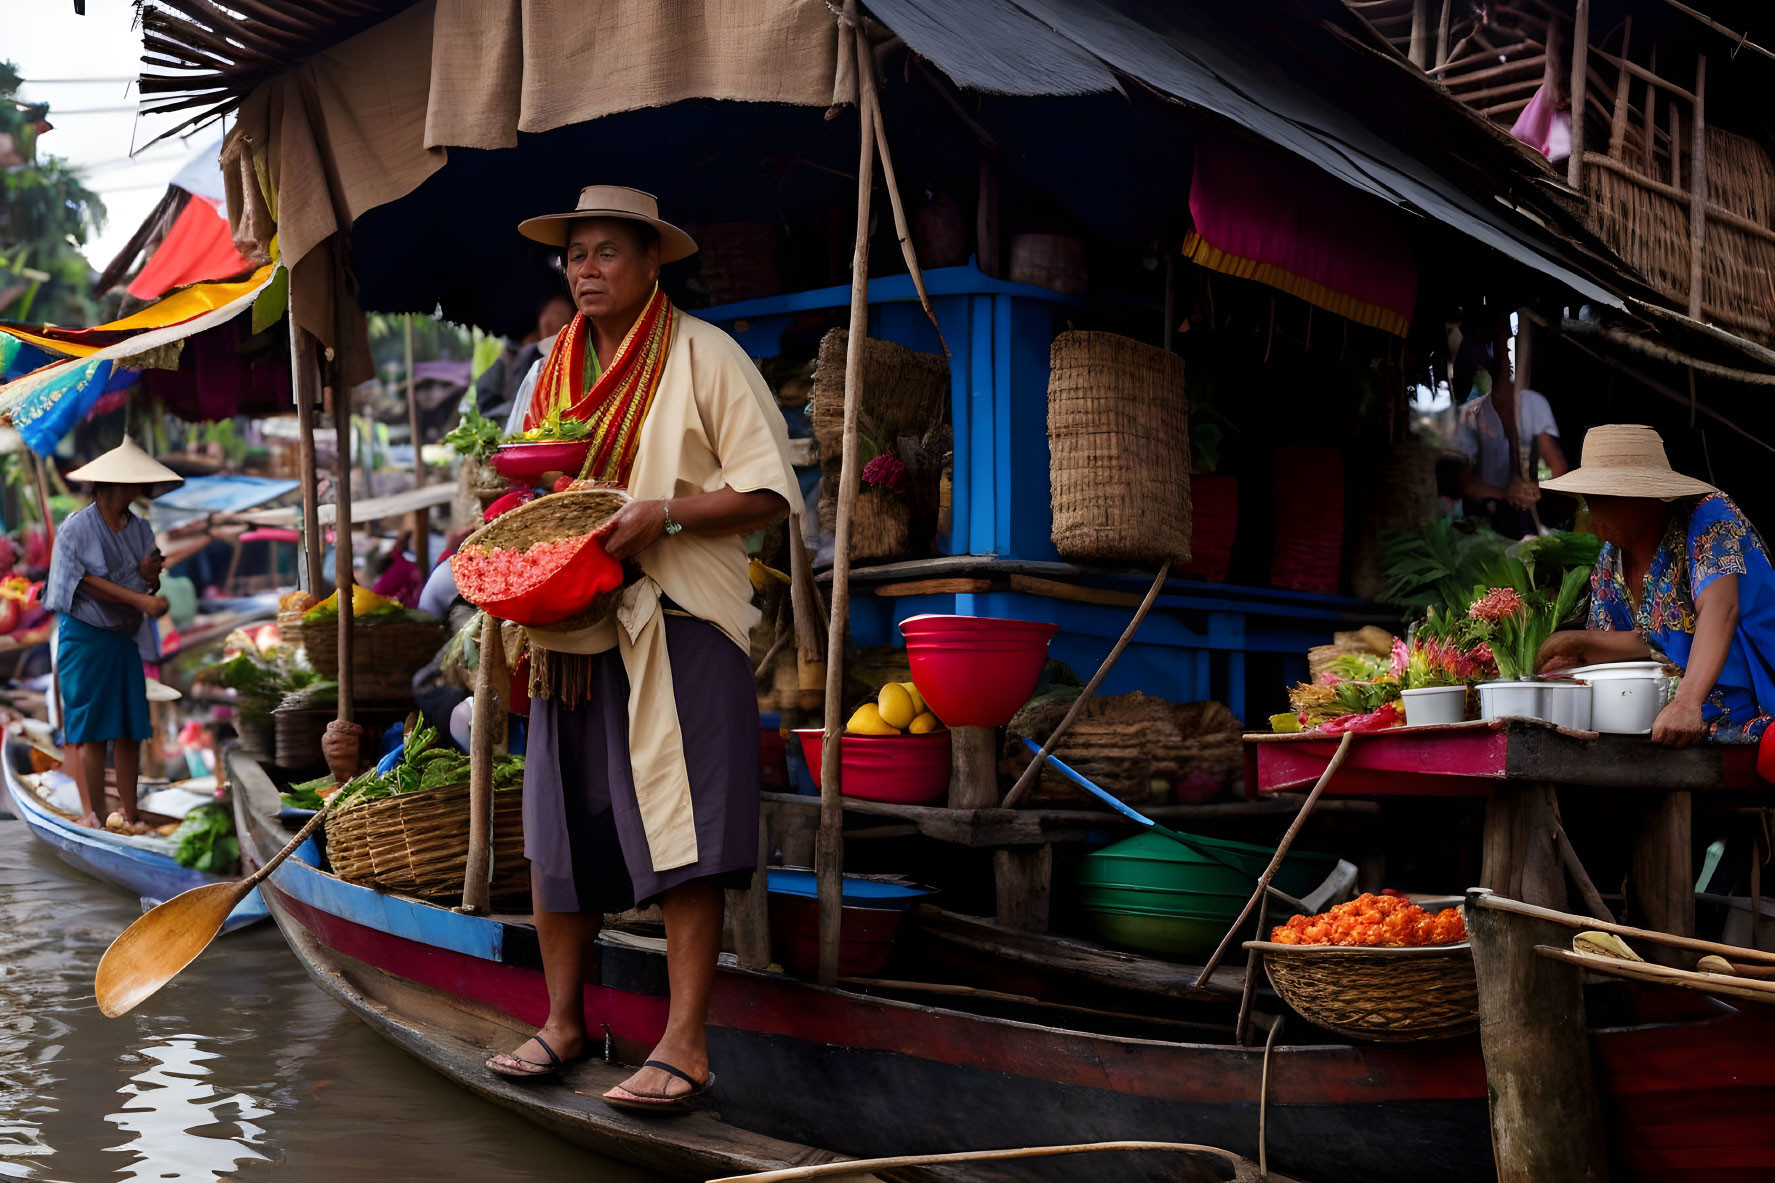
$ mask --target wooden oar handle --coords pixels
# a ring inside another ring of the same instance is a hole
[[[286,846],[250,876],[245,882],[250,885],[256,885],[263,881],[279,864],[286,859],[321,825],[333,806],[334,801],[328,801],[323,808],[307,821]]]

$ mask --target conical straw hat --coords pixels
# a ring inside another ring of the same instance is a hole
[[[1543,490],[1586,495],[1649,498],[1664,500],[1715,493],[1719,490],[1704,482],[1681,474],[1670,467],[1661,438],[1653,428],[1643,425],[1605,425],[1589,429],[1582,444],[1581,466],[1562,476],[1539,483]]]
[[[83,466],[66,474],[68,480],[143,485],[178,484],[183,482],[183,477],[161,464],[137,445],[130,437],[126,436],[120,445]]]

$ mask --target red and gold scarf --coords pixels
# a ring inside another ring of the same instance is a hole
[[[592,324],[580,312],[556,338],[540,373],[522,424],[526,431],[539,427],[556,407],[563,419],[581,419],[590,423],[592,446],[580,477],[626,485],[637,448],[641,428],[659,386],[671,340],[676,311],[658,286],[621,344],[610,366],[593,382],[587,382],[587,360]]]

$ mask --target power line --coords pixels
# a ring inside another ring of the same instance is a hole
[[[120,82],[132,82],[136,80],[133,76],[119,76],[117,77],[58,78],[31,78],[21,79],[21,85],[87,84],[96,84]]]

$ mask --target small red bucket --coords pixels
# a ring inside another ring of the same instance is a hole
[[[885,736],[844,735],[841,739],[841,788],[844,796],[902,804],[922,804],[945,794],[950,780],[952,752],[949,732],[940,731],[919,735]],[[824,730],[813,728],[795,730],[816,788],[820,787]]]

